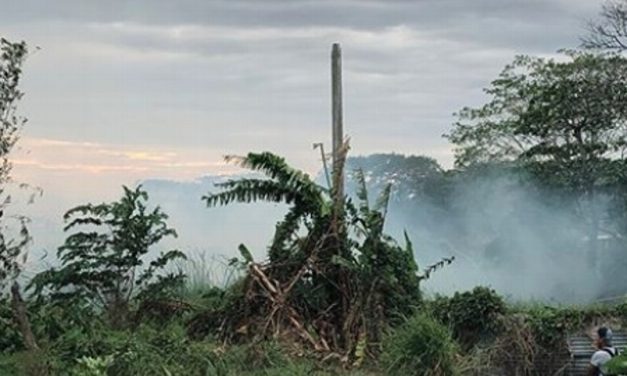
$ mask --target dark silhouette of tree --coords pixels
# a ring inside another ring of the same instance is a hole
[[[589,31],[588,35],[582,37],[582,46],[586,48],[625,51],[627,48],[627,1],[623,0],[613,0],[605,3],[602,7],[599,19],[590,22],[588,27]]]

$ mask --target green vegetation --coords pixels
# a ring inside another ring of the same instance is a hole
[[[529,372],[548,363],[557,370],[568,362],[566,339],[567,334],[587,331],[599,322],[610,322],[618,326],[625,325],[627,316],[626,305],[587,307],[553,307],[537,305],[501,305],[503,299],[483,287],[451,297],[424,301],[425,312],[409,316],[396,326],[387,328],[383,334],[376,359],[366,351],[365,343],[357,344],[354,356],[349,360],[316,351],[298,338],[261,338],[228,342],[218,340],[219,324],[209,330],[203,339],[188,335],[197,318],[193,312],[162,321],[146,320],[132,328],[116,330],[99,313],[83,309],[75,303],[67,303],[63,306],[33,302],[29,307],[31,322],[42,350],[35,354],[25,349],[19,331],[10,328],[3,337],[0,369],[9,370],[16,375],[99,375],[254,375],[303,374],[330,375],[341,374],[367,375],[395,373],[401,375],[481,375],[490,370],[515,370]],[[216,287],[207,291],[205,301],[196,308],[200,314],[210,307],[227,312],[231,309],[227,302],[243,298]],[[491,304],[492,321],[480,320],[474,310],[479,301]],[[4,302],[0,322],[10,325],[11,313]],[[441,307],[445,305],[455,307],[451,315],[442,315]],[[471,338],[467,334],[471,330],[481,334]],[[201,316],[205,323],[212,320],[207,316]],[[462,342],[455,333],[465,334]],[[341,370],[346,367],[350,368],[350,372]]]
[[[455,365],[456,345],[446,327],[432,318],[424,314],[419,314],[407,319],[403,324],[396,328],[384,338],[383,345],[384,350],[381,356],[382,367],[387,374],[408,375],[453,375],[457,374]]]
[[[603,368],[604,374],[609,375],[616,375],[623,374],[627,373],[627,355],[621,354],[608,362]]]
[[[224,191],[204,197],[208,205],[227,204],[234,201],[247,202],[262,200],[292,204],[284,220],[278,224],[267,263],[255,263],[245,245],[239,246],[243,260],[239,264],[250,272],[244,279],[242,292],[247,302],[234,312],[224,312],[231,328],[224,333],[232,340],[238,329],[245,327],[248,338],[283,337],[300,338],[318,351],[331,351],[346,359],[353,358],[358,344],[364,344],[367,352],[375,354],[384,328],[398,322],[401,316],[412,314],[420,303],[420,279],[410,240],[406,238],[406,244],[403,248],[383,232],[390,192],[389,186],[371,207],[363,174],[356,175],[360,185],[358,206],[347,200],[338,208],[333,200],[333,194],[314,183],[309,177],[287,165],[283,159],[270,153],[250,154],[243,158],[228,157],[241,165],[266,174],[269,179],[243,179],[220,184]]]
[[[83,230],[69,234],[64,245],[59,248],[58,257],[62,265],[59,269],[52,268],[35,276],[31,282],[35,294],[40,295],[47,289],[46,297],[53,301],[78,301],[105,312],[113,328],[122,328],[129,323],[129,305],[132,300],[138,300],[149,307],[157,299],[171,297],[175,290],[183,285],[184,275],[180,273],[159,274],[171,261],[185,258],[184,254],[177,250],[171,250],[162,254],[144,267],[145,257],[153,246],[168,236],[176,236],[176,232],[164,223],[168,216],[158,207],[150,211],[147,207],[148,194],[139,187],[134,190],[124,187],[124,195],[119,201],[108,204],[78,206],[68,211],[64,217],[67,222],[65,232],[78,228]]]
[[[493,338],[501,328],[500,318],[506,313],[506,306],[503,298],[494,291],[484,287],[477,287],[471,291],[460,293],[455,293],[453,297],[436,297],[430,304],[430,309],[433,315],[439,319],[439,321],[449,327],[452,331],[454,338],[466,348],[470,348],[475,345],[481,340],[487,338]]]

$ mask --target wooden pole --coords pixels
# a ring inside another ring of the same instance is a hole
[[[332,97],[332,124],[333,128],[332,132],[333,160],[333,170],[335,186],[333,187],[336,195],[336,200],[342,200],[344,195],[344,178],[340,164],[341,152],[344,140],[343,133],[342,86],[341,55],[341,49],[339,43],[334,43],[332,47],[331,59]],[[343,176],[336,176],[339,172]]]

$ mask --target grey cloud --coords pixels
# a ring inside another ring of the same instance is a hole
[[[453,120],[450,114],[465,105],[476,105],[484,99],[481,90],[516,53],[549,54],[563,47],[575,47],[585,19],[595,15],[598,5],[586,0],[542,0],[300,1],[92,1],[64,0],[53,2],[27,0],[4,4],[0,20],[11,38],[24,38],[44,49],[30,60],[25,81],[25,104],[34,134],[41,137],[70,138],[123,143],[169,144],[196,147],[209,143],[225,148],[270,148],[289,155],[302,155],[300,147],[327,138],[329,117],[329,46],[335,40],[343,42],[347,128],[365,154],[374,144],[379,152],[392,149],[421,151],[447,148],[446,141],[440,138]]]
[[[66,0],[51,2],[31,0],[7,3],[0,18],[4,24],[55,20],[79,22],[135,22],[154,25],[205,24],[239,27],[257,27],[270,26],[277,27],[328,26],[361,29],[375,29],[398,25],[407,25],[418,29],[435,31],[457,38],[467,38],[511,44],[513,40],[523,44],[546,45],[546,38],[538,38],[549,32],[563,43],[572,41],[571,28],[593,14],[599,5],[589,1],[539,0],[428,0],[406,1],[240,1],[236,0],[222,1],[187,0],[179,1],[155,0],[100,2],[96,1]],[[503,32],[504,28],[517,32],[513,33]]]
[[[311,147],[312,142],[329,142],[330,104],[329,52],[332,41],[342,41],[344,56],[345,129],[351,137],[353,155],[390,151],[431,155],[446,165],[452,164],[450,146],[441,136],[455,119],[450,115],[464,105],[478,105],[485,100],[482,90],[517,53],[551,54],[562,47],[576,47],[586,19],[595,16],[600,4],[589,0],[462,0],[373,1],[149,0],[106,1],[68,0],[0,0],[0,34],[43,47],[28,59],[23,84],[26,95],[19,110],[30,119],[24,137],[109,144],[141,150],[186,150],[198,160],[233,153],[240,154],[252,150],[271,150],[285,156],[297,166],[312,172],[320,167],[319,156]],[[117,196],[119,184],[143,179],[147,176],[116,175],[88,176],[67,169],[63,175],[45,174],[33,178],[46,189],[45,203],[58,211],[84,201],[94,201]],[[33,150],[29,159],[46,158]],[[59,160],[71,166],[81,161]],[[194,150],[203,150],[207,153],[197,156]]]

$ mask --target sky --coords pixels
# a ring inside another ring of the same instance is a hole
[[[235,169],[222,163],[222,155],[267,150],[283,155],[296,166],[314,174],[321,166],[318,152],[311,149],[314,142],[330,143],[330,51],[332,42],[340,42],[343,52],[345,132],[351,137],[352,153],[394,152],[434,156],[445,168],[452,166],[452,148],[443,137],[455,120],[453,113],[462,107],[482,104],[485,99],[482,90],[516,54],[555,56],[558,49],[576,47],[588,21],[598,15],[601,0],[456,0],[378,1],[335,0],[331,1],[283,0],[129,0],[105,1],[67,0],[0,0],[0,34],[12,40],[25,40],[31,48],[21,87],[26,94],[19,106],[20,113],[29,119],[13,158],[15,179],[41,187],[44,194],[36,205],[50,213],[59,213],[75,204],[118,197],[121,184],[133,184],[148,179],[193,180],[206,175],[233,173]]]

